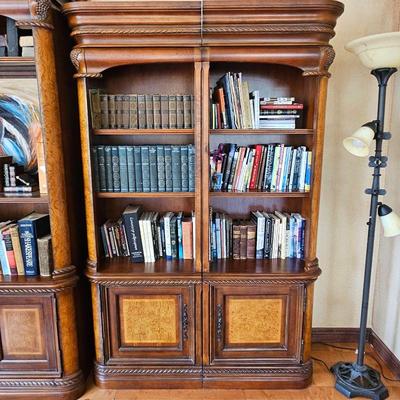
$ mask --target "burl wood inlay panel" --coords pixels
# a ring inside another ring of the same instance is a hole
[[[167,346],[176,345],[179,340],[179,331],[178,327],[179,313],[179,305],[177,296],[154,296],[142,297],[120,296],[120,306],[121,340],[123,345],[132,346]]]
[[[252,298],[237,298],[229,296],[226,301],[227,315],[227,343],[233,344],[246,343],[278,343],[281,341],[282,329],[282,323],[283,303],[282,299]]]
[[[0,310],[1,331],[3,355],[5,359],[13,359],[20,358],[25,359],[28,354],[31,359],[32,357],[45,358],[46,356],[45,347],[43,343],[42,318],[43,320],[42,310],[38,306],[10,307],[3,306]]]

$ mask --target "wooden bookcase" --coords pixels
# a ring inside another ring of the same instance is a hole
[[[74,149],[79,147],[79,135],[73,133],[79,120],[74,115],[75,105],[70,105],[75,92],[72,83],[72,69],[65,59],[71,48],[66,22],[59,9],[59,3],[43,0],[17,0],[13,1],[0,1],[0,15],[15,20],[18,28],[31,30],[34,38],[35,58],[0,57],[0,79],[18,78],[23,82],[30,78],[37,79],[41,126],[45,150],[45,160],[48,195],[37,194],[31,197],[12,197],[0,196],[0,221],[17,220],[34,211],[49,214],[53,248],[54,271],[51,276],[0,276],[0,397],[5,398],[75,399],[83,393],[85,379],[80,367],[83,358],[79,353],[79,340],[76,302],[78,277],[76,266],[81,266],[85,253],[85,248],[82,244],[84,235],[83,214],[79,207],[81,195],[81,161],[72,157]]]
[[[80,1],[63,6],[77,44],[70,55],[75,66],[79,101],[88,248],[87,277],[91,281],[96,354],[94,373],[96,384],[106,388],[172,387],[275,388],[300,388],[309,385],[312,376],[311,343],[311,326],[314,282],[320,273],[316,252],[316,247],[326,93],[330,67],[335,53],[329,44],[337,18],[343,11],[343,5],[336,1],[287,0],[259,1],[167,1],[135,1],[116,2]],[[90,147],[94,144],[196,144],[196,187],[194,193],[95,193],[92,181],[93,175]],[[209,188],[209,153],[220,142],[248,144],[279,142],[294,145],[305,145],[313,151],[311,192],[307,193],[210,193]],[[306,259],[229,261],[209,262],[208,251],[209,206],[228,213],[244,215],[257,208],[287,210],[301,213],[306,219]],[[142,204],[146,210],[165,211],[196,211],[196,261],[166,261],[162,259],[150,264],[135,264],[124,258],[105,259],[102,255],[99,227],[107,218],[116,219],[127,204]],[[209,130],[209,90],[220,76],[229,71],[242,72],[252,87],[279,96],[294,96],[307,107],[302,130]],[[193,130],[93,130],[91,126],[88,93],[90,88],[102,88],[111,93],[193,93],[195,98],[195,123]],[[140,318],[131,319],[129,309],[150,300],[169,318],[155,319],[151,307],[145,308]],[[159,340],[149,344],[139,332],[158,331]]]

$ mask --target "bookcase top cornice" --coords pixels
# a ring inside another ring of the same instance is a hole
[[[177,0],[151,1],[136,0],[132,1],[80,1],[64,4],[64,12],[67,16],[74,38],[79,46],[86,47],[96,46],[117,47],[188,47],[228,45],[233,46],[254,46],[279,45],[283,46],[303,44],[310,45],[326,45],[334,35],[336,20],[343,11],[342,3],[331,0],[300,0],[275,0],[271,1],[251,0],[245,2],[238,0],[208,0],[202,2],[195,0]]]

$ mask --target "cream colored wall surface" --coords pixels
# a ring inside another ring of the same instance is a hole
[[[351,156],[342,146],[342,140],[363,124],[376,118],[377,98],[377,87],[376,80],[360,62],[356,56],[344,50],[344,45],[351,40],[367,35],[397,30],[397,18],[400,2],[396,0],[344,0],[345,11],[338,21],[336,29],[337,34],[332,43],[337,55],[330,71],[332,75],[329,83],[327,109],[320,216],[319,220],[318,253],[322,274],[316,283],[313,325],[317,327],[355,327],[359,325],[365,256],[365,251],[370,197],[364,194],[364,190],[371,185],[371,169],[367,167],[368,159]],[[379,235],[377,234],[376,249],[379,243]],[[390,101],[392,90],[389,90],[388,96]],[[379,280],[379,285],[385,284]]]
[[[393,238],[387,238],[381,237],[377,265],[372,318],[372,328],[377,334],[396,356],[400,360],[400,236]],[[389,161],[386,173],[385,186],[388,194],[381,200],[390,206],[400,215],[400,72],[397,71],[396,78],[391,84],[395,83],[394,98],[392,112],[391,124],[387,125],[390,129],[392,133],[392,139],[389,143],[388,153]]]

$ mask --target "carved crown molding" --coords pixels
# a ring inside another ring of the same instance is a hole
[[[51,18],[50,11],[52,6],[50,0],[31,0],[29,5],[30,7],[30,11],[32,18],[31,20],[23,21],[17,21],[16,25],[19,27],[32,28],[41,28],[51,30],[55,29],[51,22]]]
[[[301,278],[299,279],[286,279],[288,280],[282,279],[219,279],[221,280],[213,279],[205,279],[203,282],[212,285],[251,285],[249,286],[257,285],[278,285],[297,284],[299,285],[304,284],[308,284],[312,281],[316,279],[316,278],[311,278],[306,280]]]

